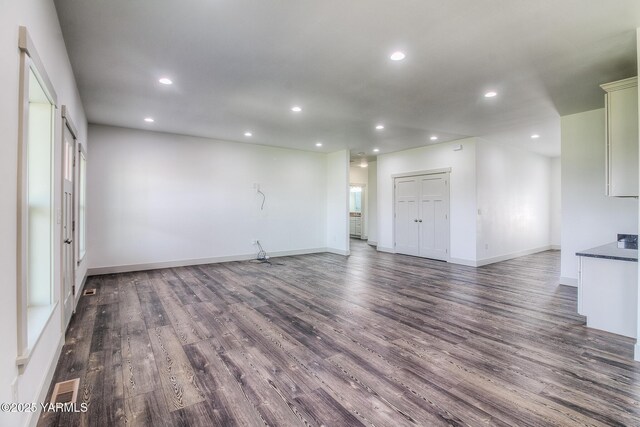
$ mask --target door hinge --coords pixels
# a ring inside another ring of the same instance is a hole
[[[72,232],[75,232],[75,220],[73,220],[72,223]]]
[[[74,285],[72,285],[72,295],[75,295],[76,291],[75,292],[76,286]]]

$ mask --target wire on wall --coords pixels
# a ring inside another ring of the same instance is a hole
[[[256,240],[256,243],[259,249],[259,251],[257,256],[257,260],[260,261],[267,261],[269,257],[268,256],[264,250],[262,246],[258,240]]]
[[[261,211],[262,209],[263,211],[266,200],[266,195],[259,189],[258,188],[257,192],[262,195],[263,199],[261,206]]]

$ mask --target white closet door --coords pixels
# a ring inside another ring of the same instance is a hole
[[[420,246],[419,255],[422,257],[444,260],[448,260],[449,244],[449,180],[448,173],[426,175],[418,177],[419,203],[419,223]]]
[[[418,220],[419,216],[418,195],[418,177],[409,177],[407,178],[396,178],[394,183],[395,191],[395,249],[396,253],[411,255],[419,255],[420,251],[419,240],[419,224]]]

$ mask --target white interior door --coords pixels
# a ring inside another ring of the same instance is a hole
[[[418,177],[419,203],[419,215],[418,219],[420,239],[420,248],[419,255],[423,257],[443,260],[447,260],[449,255],[449,173],[441,173],[439,174],[426,175]]]
[[[419,182],[417,177],[408,177],[406,178],[396,178],[394,183],[395,191],[395,252],[398,253],[416,256],[420,254],[419,237],[419,217],[418,188]]]
[[[76,141],[71,131],[65,126],[64,130],[63,151],[63,193],[62,216],[62,238],[63,242],[62,249],[62,273],[63,277],[62,284],[63,308],[63,328],[66,328],[73,312],[75,288],[74,284],[75,278],[75,262],[74,258],[75,254],[74,245],[74,197],[73,193],[74,165]]]

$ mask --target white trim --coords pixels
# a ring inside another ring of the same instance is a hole
[[[350,254],[350,250],[344,250],[332,248],[324,248],[324,250],[319,252],[325,252],[340,255],[345,256],[349,256]],[[282,255],[285,256],[287,255]]]
[[[634,360],[639,361],[640,361],[640,343],[636,343],[634,347]]]
[[[377,241],[367,240],[367,244],[373,246],[377,246],[378,244],[378,242]]]
[[[395,174],[392,175],[392,201],[393,205],[392,210],[392,217],[393,221],[392,232],[392,241],[394,245],[393,253],[396,253],[395,247],[397,246],[396,241],[396,214],[397,200],[396,202],[397,184],[395,180],[410,177],[418,177],[428,175],[432,175],[441,174],[445,175],[445,183],[447,194],[447,221],[448,229],[446,254],[444,259],[433,258],[442,261],[449,262],[451,259],[451,179],[451,167],[424,171]],[[421,256],[417,254],[412,256]],[[418,252],[421,250],[418,247]]]
[[[76,271],[77,271],[85,260],[87,252],[86,219],[86,211],[85,214],[84,221],[80,222],[80,197],[84,190],[85,196],[85,211],[86,209],[86,189],[87,185],[86,180],[86,171],[85,174],[85,182],[81,181],[83,172],[82,165],[82,161],[84,160],[85,169],[87,169],[87,153],[85,145],[76,139],[76,151],[74,154],[75,158],[74,175],[74,217],[75,225],[74,238],[77,244],[75,245]],[[84,254],[80,254],[80,238],[81,226],[85,227],[85,239],[84,243],[85,249]],[[80,187],[82,183],[84,187]]]
[[[50,312],[47,314],[47,318],[37,335],[37,336],[34,342],[29,344],[24,353],[20,354],[16,357],[16,365],[19,369],[19,373],[22,374],[24,371],[30,360],[34,350],[39,342],[42,335],[52,318],[59,304],[60,299],[50,306],[51,308]]]
[[[528,250],[517,252],[496,257],[488,258],[481,260],[474,260],[450,257],[445,261],[454,264],[472,267],[479,267],[524,256],[549,250],[552,246],[545,246]],[[391,248],[378,246],[377,250],[381,252],[392,253],[396,252]],[[578,286],[576,278],[575,280],[575,284],[571,284],[570,286]],[[562,283],[562,277],[560,282],[564,285],[569,283]]]
[[[561,250],[561,245],[550,245],[550,249],[553,250]]]
[[[446,167],[444,168],[432,169],[428,170],[416,171],[403,173],[393,174],[391,176],[393,181],[396,178],[402,178],[416,176],[436,174],[445,173],[451,173],[451,167]]]
[[[448,261],[450,263],[455,264],[472,267],[476,267],[478,266],[476,262],[477,261],[472,260],[456,258],[452,258],[450,257]]]
[[[55,184],[57,178],[56,151],[60,146],[60,142],[56,133],[58,128],[57,99],[56,93],[26,28],[20,25],[18,37],[18,47],[20,51],[18,132],[17,217],[16,265],[17,277],[16,284],[17,332],[17,349],[16,362],[20,372],[24,370],[44,330],[51,319],[58,301],[53,301],[56,286],[60,277],[56,277],[55,273],[59,256],[56,247],[60,248],[61,244],[56,235],[57,227],[55,217],[60,201],[56,195]],[[52,137],[50,150],[51,182],[50,200],[51,214],[51,227],[50,231],[51,247],[51,300],[52,310],[34,343],[29,343],[28,306],[28,285],[27,280],[28,268],[27,243],[29,209],[28,204],[28,160],[29,90],[30,72],[33,73],[51,105],[52,113]]]
[[[58,363],[65,340],[65,335],[64,333],[60,335],[59,342],[55,351],[55,357],[53,357],[39,391],[37,402],[45,402],[46,397]],[[38,404],[36,412],[32,412],[28,414],[26,425],[32,427],[36,426],[40,417],[41,409],[42,411],[41,405]]]
[[[603,90],[607,92],[612,92],[614,91],[637,87],[638,83],[638,77],[636,76],[625,79],[600,85]]]
[[[51,103],[57,108],[57,96],[53,86],[38,53],[26,27],[20,25],[19,30],[18,45],[19,49],[27,55],[34,64],[35,68],[34,72],[39,79],[41,84],[45,86],[46,95],[50,98]]]
[[[64,123],[69,129],[73,136],[76,141],[78,138],[78,133],[77,128],[74,123],[68,110],[67,106],[63,104],[61,107],[61,113]]]
[[[567,286],[578,287],[579,282],[577,278],[564,277],[560,277],[559,282],[559,284],[565,285]]]
[[[482,259],[476,261],[476,265],[478,267],[487,265],[512,259],[519,257],[541,252],[551,249],[550,245],[540,247],[521,251],[502,255],[494,257]]]
[[[87,271],[87,276],[92,276],[106,274],[129,272],[188,266],[238,261],[244,261],[256,259],[256,253],[244,254],[206,258],[180,260],[135,264],[111,266],[89,268]],[[329,252],[341,255],[349,255],[349,251],[327,248],[312,248],[296,250],[275,252],[268,252],[269,258],[288,256],[309,254]]]
[[[85,275],[82,280],[79,287],[76,290],[74,306],[73,312],[75,313],[76,309],[77,306],[82,295],[82,293],[88,277],[88,273],[85,273]]]

